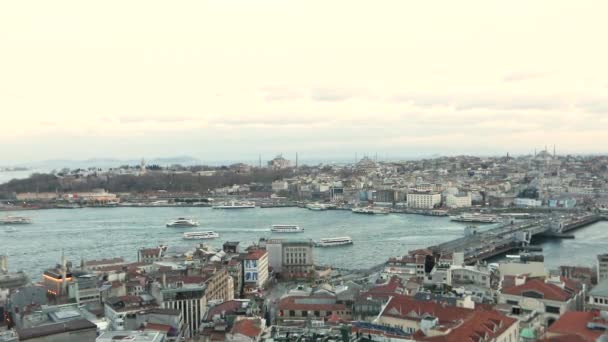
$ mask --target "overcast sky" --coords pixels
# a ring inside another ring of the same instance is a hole
[[[356,152],[401,155],[476,153],[484,154],[525,153],[556,143],[559,152],[602,153],[608,145],[608,1],[530,1],[325,1],[230,1],[43,1],[3,1],[0,5],[0,164],[55,158],[80,159],[98,157],[132,158],[189,155],[205,160],[256,158],[257,154],[300,153],[305,156],[350,156]]]

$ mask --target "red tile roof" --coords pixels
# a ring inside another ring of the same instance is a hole
[[[395,293],[402,294],[403,292],[403,286],[401,282],[401,279],[395,276],[393,276],[387,283],[373,287],[373,288],[369,289],[368,293],[372,293],[381,294],[379,293],[391,294]]]
[[[569,300],[572,296],[569,292],[565,290],[554,284],[548,283],[540,279],[529,279],[522,285],[503,288],[502,293],[519,296],[522,296],[523,293],[529,291],[534,291],[543,294],[543,298],[551,300],[564,302]]]
[[[236,334],[241,334],[249,337],[254,338],[258,337],[261,333],[260,323],[259,320],[249,319],[242,319],[235,322],[232,328],[231,333]]]
[[[289,296],[291,297],[286,297],[280,300],[278,307],[279,310],[287,310],[310,311],[342,311],[346,310],[346,306],[343,304],[320,303],[316,303],[306,302],[306,299],[313,300],[316,298],[321,299],[333,299],[333,297],[319,297],[297,296]]]
[[[575,335],[581,337],[583,341],[596,341],[597,338],[602,335],[603,331],[601,330],[592,330],[587,327],[587,323],[592,322],[608,324],[608,322],[600,319],[598,312],[594,311],[589,312],[573,311],[568,311],[561,316],[558,320],[549,327],[548,333],[552,334],[567,335]]]
[[[494,310],[475,310],[473,314],[468,317],[463,323],[448,331],[446,335],[422,338],[423,341],[444,342],[451,342],[474,341],[472,342],[490,341],[504,333],[509,328],[514,324],[518,324],[516,319],[505,316]]]
[[[395,295],[387,304],[385,308],[381,314],[382,316],[398,318],[417,321],[421,320],[425,314],[433,316],[438,318],[440,324],[445,324],[454,322],[464,319],[474,314],[474,310],[452,306],[448,306],[431,301],[416,301],[413,297],[402,295]]]
[[[258,249],[256,250],[252,250],[248,252],[248,253],[244,255],[244,259],[249,260],[258,260],[262,258],[266,255],[267,255],[267,251],[266,250]]]

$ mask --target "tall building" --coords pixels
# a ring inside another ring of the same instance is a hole
[[[185,333],[186,337],[193,337],[198,333],[201,321],[207,309],[207,299],[206,294],[207,286],[203,277],[181,277],[168,281],[164,274],[161,282],[156,281],[152,284],[151,293],[162,308],[167,309],[174,309],[182,312],[185,328]]]
[[[271,239],[266,242],[266,248],[268,252],[268,256],[269,264],[272,268],[274,272],[280,274],[282,278],[298,279],[307,278],[314,270],[314,245],[312,240],[308,239]]]
[[[604,280],[608,278],[608,254],[601,254],[597,256],[597,282],[599,283]]]
[[[257,288],[262,287],[268,279],[268,251],[261,249],[253,249],[247,252],[249,253],[243,255],[243,261],[244,283],[246,288],[251,290]]]

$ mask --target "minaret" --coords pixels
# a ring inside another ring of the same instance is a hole
[[[142,158],[140,164],[140,174],[145,174],[146,172],[146,165],[145,160],[146,159]]]
[[[259,168],[262,168],[262,163],[261,154],[259,154]]]
[[[296,152],[295,165],[296,171],[298,167],[298,152]]]
[[[555,160],[556,156],[556,146],[554,143],[553,150],[553,157]]]

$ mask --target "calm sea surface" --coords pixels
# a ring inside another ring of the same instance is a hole
[[[213,210],[209,208],[86,208],[31,211],[12,213],[31,217],[34,223],[30,225],[16,226],[17,232],[8,233],[0,226],[0,253],[9,255],[9,267],[12,271],[24,270],[34,279],[38,279],[42,270],[59,262],[62,248],[73,263],[78,264],[81,258],[94,259],[120,256],[132,261],[137,259],[137,248],[161,245],[197,245],[199,241],[187,241],[182,239],[182,232],[212,230],[221,234],[219,239],[205,241],[211,245],[219,248],[224,241],[240,241],[243,247],[258,241],[260,237],[310,238],[316,240],[326,237],[351,236],[355,244],[347,247],[315,249],[315,258],[317,263],[349,268],[366,268],[382,262],[390,256],[402,255],[412,249],[425,247],[463,236],[464,225],[450,221],[445,217],[433,217],[397,214],[383,215],[357,215],[347,211],[334,210],[317,212],[299,208],[283,208],[232,210]],[[575,232],[576,239],[544,243],[547,267],[555,267],[560,264],[583,265],[592,265],[596,254],[608,252],[608,222],[601,222]],[[166,222],[177,217],[192,217],[201,223],[200,227],[189,229],[164,227]],[[304,228],[306,232],[294,234],[272,234],[268,228],[273,224],[297,224]]]

